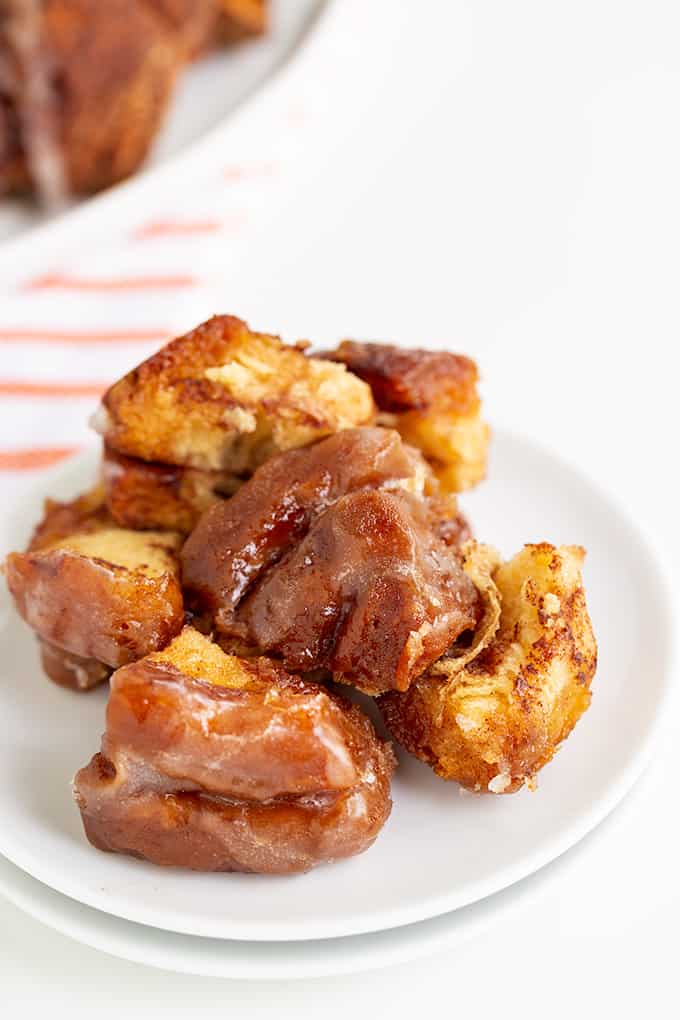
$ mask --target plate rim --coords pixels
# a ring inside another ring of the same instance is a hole
[[[308,979],[359,973],[414,960],[469,941],[516,907],[516,886],[499,894],[473,904],[466,908],[416,923],[369,933],[327,939],[275,941],[224,939],[179,933],[125,919],[82,903],[51,888],[0,855],[0,896],[39,923],[81,944],[126,961],[184,974],[244,980]],[[133,950],[125,944],[125,928],[134,931]],[[162,945],[169,938],[181,945],[170,949]],[[247,970],[239,960],[239,956],[247,958]],[[17,873],[10,878],[6,875],[7,868]],[[46,893],[52,902],[53,906],[46,906]],[[111,930],[115,921],[122,931]],[[253,962],[253,952],[261,959]],[[322,946],[322,955],[319,960],[318,948]],[[212,952],[205,953],[208,944]]]
[[[532,454],[553,459],[578,483],[585,485],[605,508],[611,510],[625,530],[635,537],[639,561],[652,582],[656,594],[661,651],[658,695],[645,731],[638,737],[636,750],[607,789],[559,836],[546,839],[544,845],[515,862],[467,885],[464,889],[432,896],[408,907],[396,907],[380,912],[380,917],[346,918],[339,922],[295,922],[287,927],[277,923],[274,935],[261,924],[255,932],[241,922],[232,922],[229,936],[221,934],[212,922],[186,927],[186,919],[169,915],[161,923],[136,915],[131,909],[118,910],[97,900],[93,894],[85,896],[69,880],[54,884],[41,867],[29,867],[15,858],[16,848],[7,846],[6,835],[0,828],[0,853],[19,869],[56,892],[93,909],[130,922],[189,936],[227,938],[252,942],[290,942],[354,936],[380,932],[418,923],[466,908],[508,888],[537,872],[572,848],[599,825],[625,797],[650,762],[667,718],[675,690],[672,680],[677,666],[677,642],[673,626],[676,608],[668,570],[644,524],[634,520],[616,494],[608,490],[579,465],[523,433],[495,424],[492,432],[500,439],[528,447]],[[33,491],[42,494],[50,479],[59,479],[96,461],[97,449],[92,447],[42,473]]]

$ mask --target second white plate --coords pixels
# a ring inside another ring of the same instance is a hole
[[[168,970],[204,976],[258,980],[314,978],[365,971],[408,961],[458,946],[483,932],[494,922],[537,894],[545,884],[536,877],[470,907],[426,921],[376,933],[315,941],[257,942],[203,938],[164,931],[124,920],[86,906],[58,893],[34,879],[0,856],[0,893],[35,919],[81,943],[126,960]]]
[[[119,917],[176,932],[220,938],[271,941],[327,938],[373,932],[421,921],[478,901],[530,874],[574,844],[616,805],[645,765],[668,688],[671,625],[664,579],[641,537],[618,507],[577,472],[527,441],[500,432],[495,438],[489,481],[465,501],[478,535],[510,554],[527,541],[579,542],[587,547],[586,587],[601,654],[593,704],[553,763],[541,773],[538,792],[505,797],[460,796],[455,784],[445,784],[415,760],[403,760],[394,781],[394,812],[374,847],[362,856],[297,877],[198,874],[160,869],[133,859],[99,853],[86,843],[68,785],[73,774],[99,746],[106,694],[78,695],[50,686],[40,674],[33,639],[6,602],[0,645],[0,717],[6,732],[0,744],[0,852],[37,879],[71,898]],[[68,465],[51,477],[51,495],[66,496],[88,485],[96,470],[93,456]],[[41,493],[2,527],[2,549],[21,547],[40,510]]]

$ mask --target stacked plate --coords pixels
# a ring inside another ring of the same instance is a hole
[[[668,690],[671,626],[664,577],[641,535],[620,510],[588,480],[553,455],[496,428],[488,481],[463,501],[478,534],[511,555],[527,539],[582,543],[589,550],[584,580],[601,653],[592,706],[554,762],[541,773],[539,790],[506,797],[460,795],[456,785],[443,783],[417,761],[404,758],[393,783],[394,811],[374,847],[362,856],[295,877],[187,873],[95,851],[85,840],[69,786],[72,775],[98,749],[107,692],[78,695],[47,684],[40,672],[34,642],[5,599],[0,644],[0,715],[6,732],[0,744],[0,891],[36,917],[84,942],[129,959],[188,972],[245,977],[311,976],[372,967],[432,951],[467,937],[516,904],[516,894],[501,892],[551,861],[596,826],[628,790],[646,762]],[[40,492],[1,523],[1,551],[22,547],[45,494],[65,498],[88,486],[96,472],[94,456],[68,463],[42,482]]]

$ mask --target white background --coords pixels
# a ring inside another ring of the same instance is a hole
[[[222,310],[236,312],[262,326],[324,340],[343,334],[449,346],[477,356],[485,379],[484,399],[491,419],[541,439],[598,478],[636,515],[673,571],[680,566],[677,517],[678,374],[680,247],[680,22],[676,2],[479,0],[337,0],[344,20],[331,54],[337,62],[336,89],[324,96],[323,117],[261,216],[255,244],[213,280]],[[49,931],[4,902],[0,903],[0,1011],[48,1009],[51,1017],[176,1016],[410,1016],[443,1011],[448,1015],[566,1017],[578,1012],[662,1017],[676,1015],[680,838],[677,706],[652,766],[620,811],[554,869],[554,880],[517,912],[466,946],[424,961],[350,978],[254,984],[177,976],[114,960]]]

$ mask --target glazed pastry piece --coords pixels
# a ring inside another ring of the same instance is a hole
[[[131,770],[136,759],[170,779],[199,787],[206,792],[260,801],[286,795],[295,796],[353,788],[359,781],[359,770],[350,750],[365,725],[361,713],[318,685],[306,683],[264,658],[248,660],[225,654],[219,646],[193,628],[187,626],[165,649],[117,671],[113,680],[102,752],[110,758],[122,754]]]
[[[41,639],[75,656],[117,667],[164,646],[183,627],[184,613],[177,558],[181,537],[173,532],[136,532],[118,528],[103,508],[99,490],[67,504],[47,502],[45,515],[25,553],[11,553],[6,562],[7,582],[19,612]]]
[[[215,504],[203,517],[184,545],[181,556],[183,581],[192,598],[192,606],[217,613],[219,621],[227,622],[232,612],[253,584],[306,534],[312,519],[342,496],[361,489],[385,487],[423,493],[427,467],[420,456],[403,445],[395,432],[379,428],[360,428],[341,432],[308,447],[287,452],[271,459],[229,500]]]
[[[95,659],[80,657],[47,642],[39,639],[42,668],[47,677],[57,685],[78,691],[85,691],[93,689],[108,680],[112,671],[110,667]]]
[[[267,660],[243,660],[226,654],[197,631],[187,628],[164,650],[114,673],[102,750],[75,778],[74,792],[89,840],[100,849],[133,854],[158,864],[213,871],[294,872],[364,851],[371,845],[388,816],[391,805],[389,787],[395,759],[361,711],[318,685],[303,682]]]
[[[380,422],[398,429],[405,441],[419,448],[431,464],[445,492],[457,492],[474,486],[485,477],[489,429],[481,419],[477,387],[478,373],[474,361],[462,355],[396,347],[382,344],[345,341],[328,357],[346,365],[351,371],[369,384],[381,415]]]
[[[213,613],[221,640],[275,654],[291,670],[329,669],[337,680],[354,684],[369,693],[406,688],[465,631],[475,627],[480,609],[478,590],[462,570],[456,550],[440,537],[441,520],[424,494],[429,473],[422,457],[401,442],[396,432],[378,428],[347,430],[303,450],[291,451],[267,462],[231,499],[213,506],[203,517],[181,551],[183,581],[193,608]]]
[[[316,519],[299,545],[272,569],[239,607],[234,634],[278,656],[290,670],[328,669],[337,681],[349,683],[372,695],[391,689],[403,691],[454,643],[461,634],[475,628],[479,611],[479,594],[447,547],[433,532],[426,502],[408,493],[370,490],[346,495]]]
[[[115,522],[123,527],[135,529],[165,529],[187,534],[193,529],[202,513],[216,501],[235,492],[242,480],[225,472],[210,472],[159,463],[151,463],[125,456],[105,446],[102,463],[102,479],[107,507]]]
[[[585,550],[577,546],[554,546],[543,543],[527,546],[511,560],[495,568],[491,557],[493,586],[483,623],[483,641],[475,644],[470,655],[446,657],[402,695],[389,693],[378,701],[389,730],[406,749],[429,764],[437,774],[476,792],[510,793],[534,782],[535,775],[549,760],[591,702],[590,685],[596,669],[597,652],[580,573]]]
[[[369,387],[341,366],[306,356],[301,349],[283,344],[277,337],[253,333],[241,319],[218,315],[181,338],[175,339],[115,384],[106,394],[95,423],[110,447],[126,455],[150,461],[246,476],[276,452],[305,445],[324,436],[372,420],[375,410]]]

